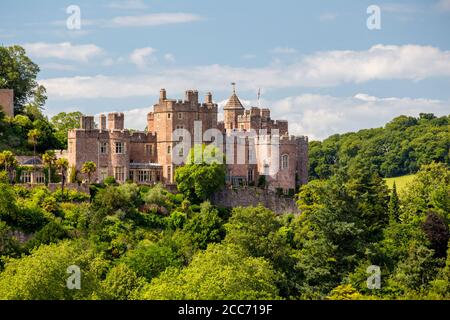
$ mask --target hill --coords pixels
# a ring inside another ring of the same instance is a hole
[[[333,135],[322,141],[312,141],[309,145],[309,151],[310,165],[309,172],[311,180],[328,178],[339,170],[346,170],[357,165],[361,165],[373,169],[382,177],[396,177],[416,173],[422,165],[438,162],[450,164],[450,116],[437,117],[433,114],[421,113],[419,117],[401,116],[395,118],[382,128],[366,129],[355,132]]]

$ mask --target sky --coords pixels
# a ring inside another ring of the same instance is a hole
[[[126,127],[143,130],[146,125],[146,115],[157,101],[160,89],[165,87],[169,98],[183,99],[185,90],[196,89],[202,98],[210,90],[221,109],[232,92],[231,82],[235,82],[238,95],[246,107],[258,105],[271,108],[272,118],[288,120],[291,134],[309,136],[311,140],[321,140],[333,134],[380,126],[398,115],[418,116],[420,112],[431,112],[440,115],[450,115],[450,0],[385,1],[375,0],[310,0],[244,0],[116,0],[56,1],[2,0],[0,15],[0,45],[21,45],[40,67],[38,82],[46,87],[48,98],[44,112],[50,117],[60,112],[80,111],[92,115],[116,111],[125,112]],[[372,5],[379,9],[379,16],[373,10]],[[260,89],[261,97],[258,104],[257,94]]]

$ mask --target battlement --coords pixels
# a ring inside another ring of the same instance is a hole
[[[133,142],[156,142],[156,140],[157,134],[154,132],[144,132],[138,131],[140,132],[133,132],[130,136],[130,141]]]
[[[108,116],[108,129],[111,130],[124,130],[124,114],[122,113],[109,113]]]
[[[185,100],[177,99],[168,99],[166,90],[162,89],[160,93],[160,98],[159,103],[154,105],[153,113],[164,112],[186,112],[190,111],[211,112],[217,112],[218,108],[217,104],[213,103],[212,93],[208,92],[205,97],[205,102],[201,103],[199,102],[198,91],[194,90],[187,90],[185,93]]]

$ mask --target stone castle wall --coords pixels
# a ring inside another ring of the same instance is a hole
[[[300,212],[296,204],[295,199],[282,196],[279,196],[274,192],[257,188],[247,187],[246,188],[232,189],[227,188],[215,193],[211,198],[211,202],[215,205],[229,208],[253,206],[257,206],[260,204],[278,214],[284,214],[288,213],[299,214]]]

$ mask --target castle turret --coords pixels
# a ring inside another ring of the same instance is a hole
[[[122,113],[111,113],[109,114],[108,115],[108,129],[111,130],[124,130],[124,114]]]
[[[236,94],[236,91],[234,87],[233,89],[233,93],[224,107],[224,125],[226,130],[230,130],[234,129],[238,127],[238,117],[239,115],[243,115],[245,109]]]

